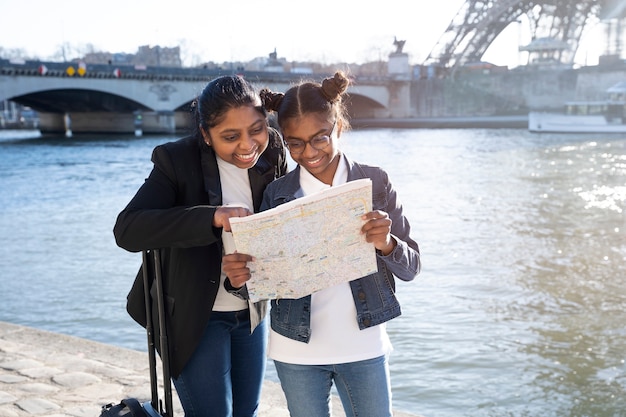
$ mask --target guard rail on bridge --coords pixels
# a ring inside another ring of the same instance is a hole
[[[13,75],[59,77],[104,78],[115,78],[166,81],[207,81],[223,75],[239,74],[250,80],[259,79],[284,83],[297,82],[304,77],[316,81],[323,79],[327,75],[280,72],[251,71],[239,69],[233,69],[183,68],[177,67],[103,64],[85,64],[84,73],[80,74],[79,69],[82,64],[78,62],[49,62],[33,60],[28,60],[21,62],[15,62],[0,58],[0,75]]]

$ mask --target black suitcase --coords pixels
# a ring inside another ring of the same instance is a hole
[[[167,335],[165,319],[164,295],[161,268],[160,251],[157,249],[149,251],[145,250],[142,252],[144,293],[146,309],[146,331],[147,335],[151,390],[151,400],[142,404],[136,398],[126,398],[115,404],[111,403],[103,406],[100,417],[173,417],[172,391],[170,375],[170,370]],[[156,358],[156,344],[152,316],[152,299],[150,295],[150,271],[153,271],[153,277],[155,286],[159,326],[159,343],[162,365],[162,375],[164,386],[164,399],[165,405],[159,400]]]

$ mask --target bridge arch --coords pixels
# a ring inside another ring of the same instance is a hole
[[[71,88],[73,89],[52,89],[35,91],[18,96],[7,98],[15,102],[32,108],[40,112],[51,113],[96,112],[121,112],[146,111],[151,111],[152,109],[137,101],[112,93],[90,89]]]
[[[376,118],[382,113],[386,113],[388,109],[383,103],[368,96],[357,93],[352,93],[349,89],[347,99],[345,103],[347,111],[352,119],[367,118]]]

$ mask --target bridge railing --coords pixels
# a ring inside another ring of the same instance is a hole
[[[188,67],[143,66],[104,64],[86,64],[82,75],[77,71],[79,67],[79,62],[54,62],[35,60],[26,60],[19,63],[0,58],[0,75],[21,76],[54,77],[124,79],[131,79],[161,81],[173,81],[206,82],[223,75],[239,74],[252,82],[296,83],[302,80],[320,81],[331,74],[314,73],[310,74],[283,72],[253,71],[239,69]],[[353,82],[373,85],[383,85],[395,80],[393,76],[384,76],[362,76],[354,77]],[[73,68],[72,75],[68,71],[69,66]]]
[[[78,74],[79,62],[50,62],[34,60],[28,60],[18,63],[4,59],[0,59],[0,75],[7,75],[86,78],[112,78],[149,80],[160,81],[208,81],[223,75],[238,74],[252,81],[259,80],[284,83],[296,82],[303,78],[312,79],[318,81],[322,79],[324,75],[314,74],[301,74],[285,72],[274,72],[239,70],[224,69],[190,68],[145,66],[96,64],[86,64],[82,74]],[[74,69],[68,72],[69,66]]]

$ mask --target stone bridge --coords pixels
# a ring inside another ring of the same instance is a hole
[[[190,127],[189,112],[190,104],[209,81],[221,75],[234,73],[230,71],[211,70],[195,68],[136,67],[116,68],[106,65],[90,65],[84,68],[72,63],[56,63],[28,61],[19,65],[0,59],[0,100],[8,100],[30,107],[40,114],[40,131],[45,132],[96,132],[127,133],[139,130],[149,133],[170,133]],[[410,80],[406,77],[391,77],[356,79],[348,91],[347,107],[352,118],[404,118],[410,116]],[[237,72],[257,87],[267,87],[275,91],[284,91],[302,78],[320,81],[324,76],[317,74],[298,74],[242,71]]]

